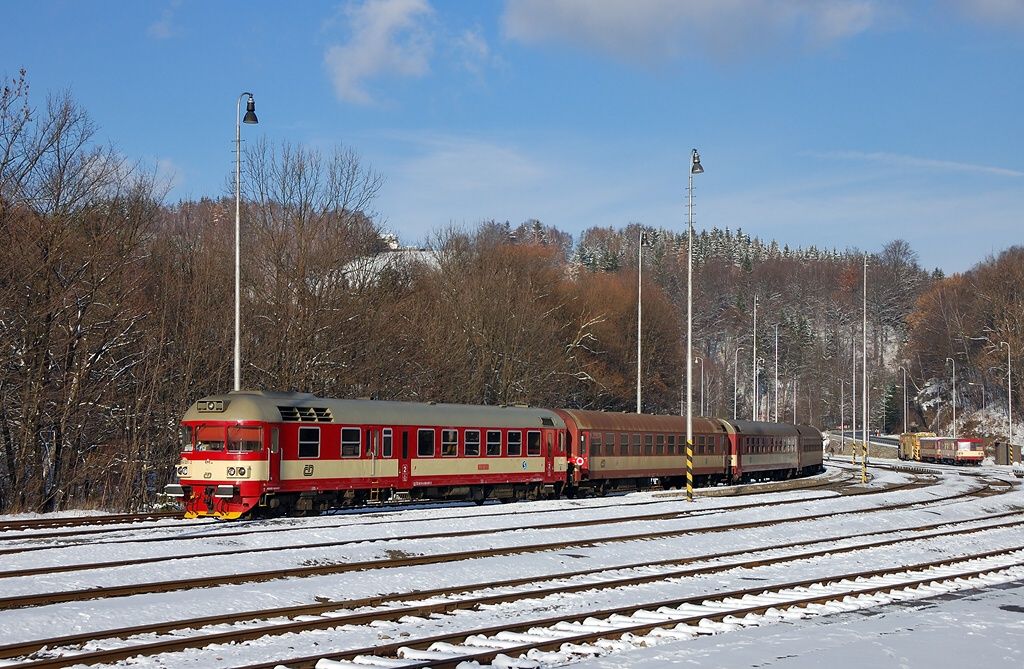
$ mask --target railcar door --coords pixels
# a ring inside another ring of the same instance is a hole
[[[280,487],[280,462],[281,458],[280,445],[280,427],[272,427],[270,430],[268,450],[267,456],[268,460],[267,487],[272,490]]]
[[[400,485],[404,488],[410,487],[410,471],[411,467],[410,460],[410,430],[404,428],[400,430],[401,434],[400,456],[399,461],[399,471]]]

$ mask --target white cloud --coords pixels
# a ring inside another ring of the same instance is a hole
[[[1009,27],[1024,28],[1024,1],[1020,0],[951,0],[963,13],[979,21],[1002,27]]]
[[[711,1],[657,0],[633,0],[629,2],[607,2],[588,0],[509,0],[501,22],[507,38],[529,43],[551,42],[566,43],[632,61],[651,62],[708,52],[720,58],[728,59],[767,47],[790,43],[823,46],[862,33],[874,25],[881,15],[877,0],[720,0]]]
[[[342,100],[360,104],[370,104],[375,101],[364,85],[367,79],[382,75],[395,75],[418,78],[430,70],[429,61],[434,42],[425,22],[433,15],[433,10],[426,0],[367,0],[361,4],[348,4],[342,10],[351,30],[350,38],[345,44],[332,46],[326,51],[324,61],[331,77],[337,94]]]
[[[1013,177],[1024,177],[1024,172],[1016,170],[986,165],[982,165],[883,152],[838,151],[832,152],[811,154],[817,157],[849,160],[866,161],[902,167],[907,167],[949,171],[980,173]]]
[[[178,30],[174,23],[175,14],[180,5],[180,0],[173,0],[161,13],[160,19],[148,26],[147,33],[150,37],[161,40],[168,39],[175,36],[178,32]]]
[[[478,30],[466,30],[453,40],[454,49],[461,62],[461,66],[467,71],[477,75],[481,74],[485,65],[491,58],[491,50],[485,39]]]

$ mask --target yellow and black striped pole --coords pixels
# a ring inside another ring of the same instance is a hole
[[[693,454],[692,433],[688,437],[686,447],[686,486],[687,502],[693,502]]]

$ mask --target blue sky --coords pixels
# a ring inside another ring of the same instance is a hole
[[[959,272],[1024,238],[1024,0],[494,0],[384,0],[273,2],[10,0],[4,4],[0,72],[10,79],[24,66],[38,103],[49,92],[68,89],[99,126],[99,136],[170,181],[169,200],[230,194],[236,99],[243,90],[255,93],[260,125],[243,127],[243,140],[263,136],[319,148],[350,147],[387,180],[376,206],[383,223],[411,245],[449,224],[470,227],[487,218],[518,223],[533,217],[575,234],[593,225],[621,227],[631,222],[685,230],[688,150],[698,147],[706,172],[695,179],[695,225],[728,227],[782,243],[876,250],[893,238],[908,239],[924,266]]]

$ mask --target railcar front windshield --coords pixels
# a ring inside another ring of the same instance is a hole
[[[195,429],[195,451],[225,451],[225,428],[222,426],[197,426]]]
[[[193,430],[191,426],[181,426],[179,432],[180,446],[182,452],[189,452],[193,450]]]
[[[259,452],[262,448],[262,432],[260,427],[246,426],[232,426],[227,428],[227,448],[228,452],[237,453],[242,453]]]

